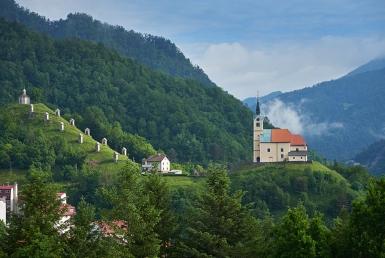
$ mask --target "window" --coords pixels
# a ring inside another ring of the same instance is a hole
[[[299,148],[296,148],[296,151],[299,151]]]
[[[281,158],[284,158],[284,154],[281,154]]]
[[[260,127],[260,123],[256,123],[256,127]]]
[[[284,148],[281,148],[281,152],[284,152]]]
[[[0,190],[0,193],[2,193],[2,190]]]
[[[303,159],[303,157],[299,157],[302,159]]]
[[[70,212],[74,212],[74,208],[73,210],[71,207]]]
[[[260,121],[260,120],[259,116],[256,120],[256,121]]]
[[[5,193],[10,193],[10,190],[5,190]]]
[[[295,158],[296,157],[293,157],[293,161]]]
[[[270,152],[270,148],[267,148],[267,152]]]

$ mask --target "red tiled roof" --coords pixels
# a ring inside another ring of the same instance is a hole
[[[301,137],[302,136],[298,134],[294,134],[292,135],[291,136],[291,140],[290,142],[291,146],[305,146],[307,145],[305,140]]]
[[[14,188],[14,185],[1,185],[0,188],[0,190],[9,190]]]
[[[67,193],[57,193],[55,194],[59,197],[61,197],[65,194]]]
[[[61,207],[62,210],[64,210],[63,213],[60,214],[63,216],[71,216],[75,215],[76,211],[74,206],[67,204],[62,204]],[[70,209],[73,209],[73,211],[70,211]]]
[[[289,130],[287,129],[272,129],[271,132],[271,142],[291,142],[291,134]]]
[[[115,225],[111,225],[107,222],[102,221],[94,222],[94,224],[100,227],[102,233],[105,234],[110,234],[115,233],[114,229],[112,228],[119,228],[123,230],[123,231],[127,231],[126,224],[124,221],[120,220],[116,221],[114,221],[111,223]]]

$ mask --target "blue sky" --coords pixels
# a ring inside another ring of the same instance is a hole
[[[167,0],[150,1],[144,0],[113,0],[109,1],[89,0],[15,0],[18,4],[52,20],[65,19],[68,13],[81,12],[86,13],[99,20],[114,25],[120,25],[129,30],[161,36],[169,39],[176,44],[191,62],[200,66],[216,84],[239,99],[256,96],[258,90],[261,96],[279,90],[285,92],[310,86],[320,82],[338,78],[359,66],[375,58],[385,56],[385,0],[321,0],[282,0],[270,1],[264,0],[212,1],[190,0],[175,1]]]

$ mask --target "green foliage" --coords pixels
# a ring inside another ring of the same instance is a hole
[[[57,187],[53,183],[49,181],[49,173],[35,168],[31,167],[27,184],[23,186],[22,197],[23,205],[21,214],[13,214],[10,220],[9,225],[7,243],[7,253],[12,257],[61,257],[63,250],[63,245],[61,239],[60,230],[67,225],[61,225],[58,223],[61,217],[62,209],[61,202],[56,200]]]
[[[249,206],[245,206],[240,203],[244,192],[238,191],[229,196],[230,186],[230,181],[223,168],[210,166],[208,170],[209,172],[206,184],[206,189],[196,196],[189,209],[187,209],[184,218],[186,225],[186,230],[185,241],[180,242],[182,249],[181,256],[194,257],[232,257],[236,256],[245,257],[254,257],[257,253],[262,251],[266,245],[265,240],[261,235],[259,231],[258,223],[250,214]]]
[[[160,241],[154,227],[159,223],[161,210],[155,208],[155,204],[151,203],[149,194],[145,192],[140,179],[140,170],[137,164],[127,161],[119,176],[119,188],[114,187],[102,189],[102,193],[113,206],[111,210],[104,209],[103,214],[103,218],[111,222],[116,221],[123,223],[121,227],[117,227],[112,222],[110,226],[115,230],[115,236],[117,241],[122,241],[125,245],[121,245],[119,250],[124,257],[156,257],[160,249]]]
[[[385,223],[383,219],[383,215],[385,211],[385,177],[383,176],[379,179],[370,181],[367,187],[366,195],[364,199],[358,199],[353,202],[352,212],[349,217],[349,238],[351,245],[353,257],[383,257],[385,254]]]
[[[77,125],[80,129],[91,128],[91,134],[99,141],[104,137],[113,139],[112,146],[117,146],[126,142],[115,138],[120,129],[114,123],[119,122],[121,129],[129,134],[126,141],[137,142],[136,147],[143,143],[144,139],[137,136],[145,137],[156,149],[174,150],[172,154],[181,162],[190,161],[207,165],[209,160],[234,163],[251,159],[251,149],[244,146],[251,146],[252,138],[251,122],[252,114],[240,101],[217,87],[207,87],[191,79],[174,78],[161,72],[155,72],[133,60],[124,57],[102,45],[73,39],[53,40],[46,35],[40,35],[15,22],[8,22],[3,19],[0,24],[4,37],[0,38],[0,53],[1,58],[0,81],[3,86],[3,94],[0,94],[0,105],[13,103],[24,86],[29,92],[36,88],[43,91],[42,101],[52,108],[60,107],[64,118],[70,113],[72,118],[76,112],[83,120]],[[129,151],[130,156],[140,160],[149,154],[149,149],[145,145],[141,151]],[[36,72],[25,73],[26,59]]]

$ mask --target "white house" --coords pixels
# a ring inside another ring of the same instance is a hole
[[[156,171],[163,173],[168,173],[170,170],[171,163],[169,158],[164,154],[157,153],[159,154],[155,155],[152,155],[146,159],[144,158],[142,161],[142,169],[146,170],[150,170],[153,168],[153,164],[156,163],[158,164],[158,170]]]
[[[65,223],[72,217],[75,215],[76,211],[75,207],[69,204],[67,204],[66,199],[66,193],[56,193],[57,199],[58,201],[62,202],[61,208],[62,210],[61,216],[62,216],[59,222],[58,221],[58,226],[62,226]],[[66,227],[66,228],[62,230],[62,233],[68,231],[70,227]]]

